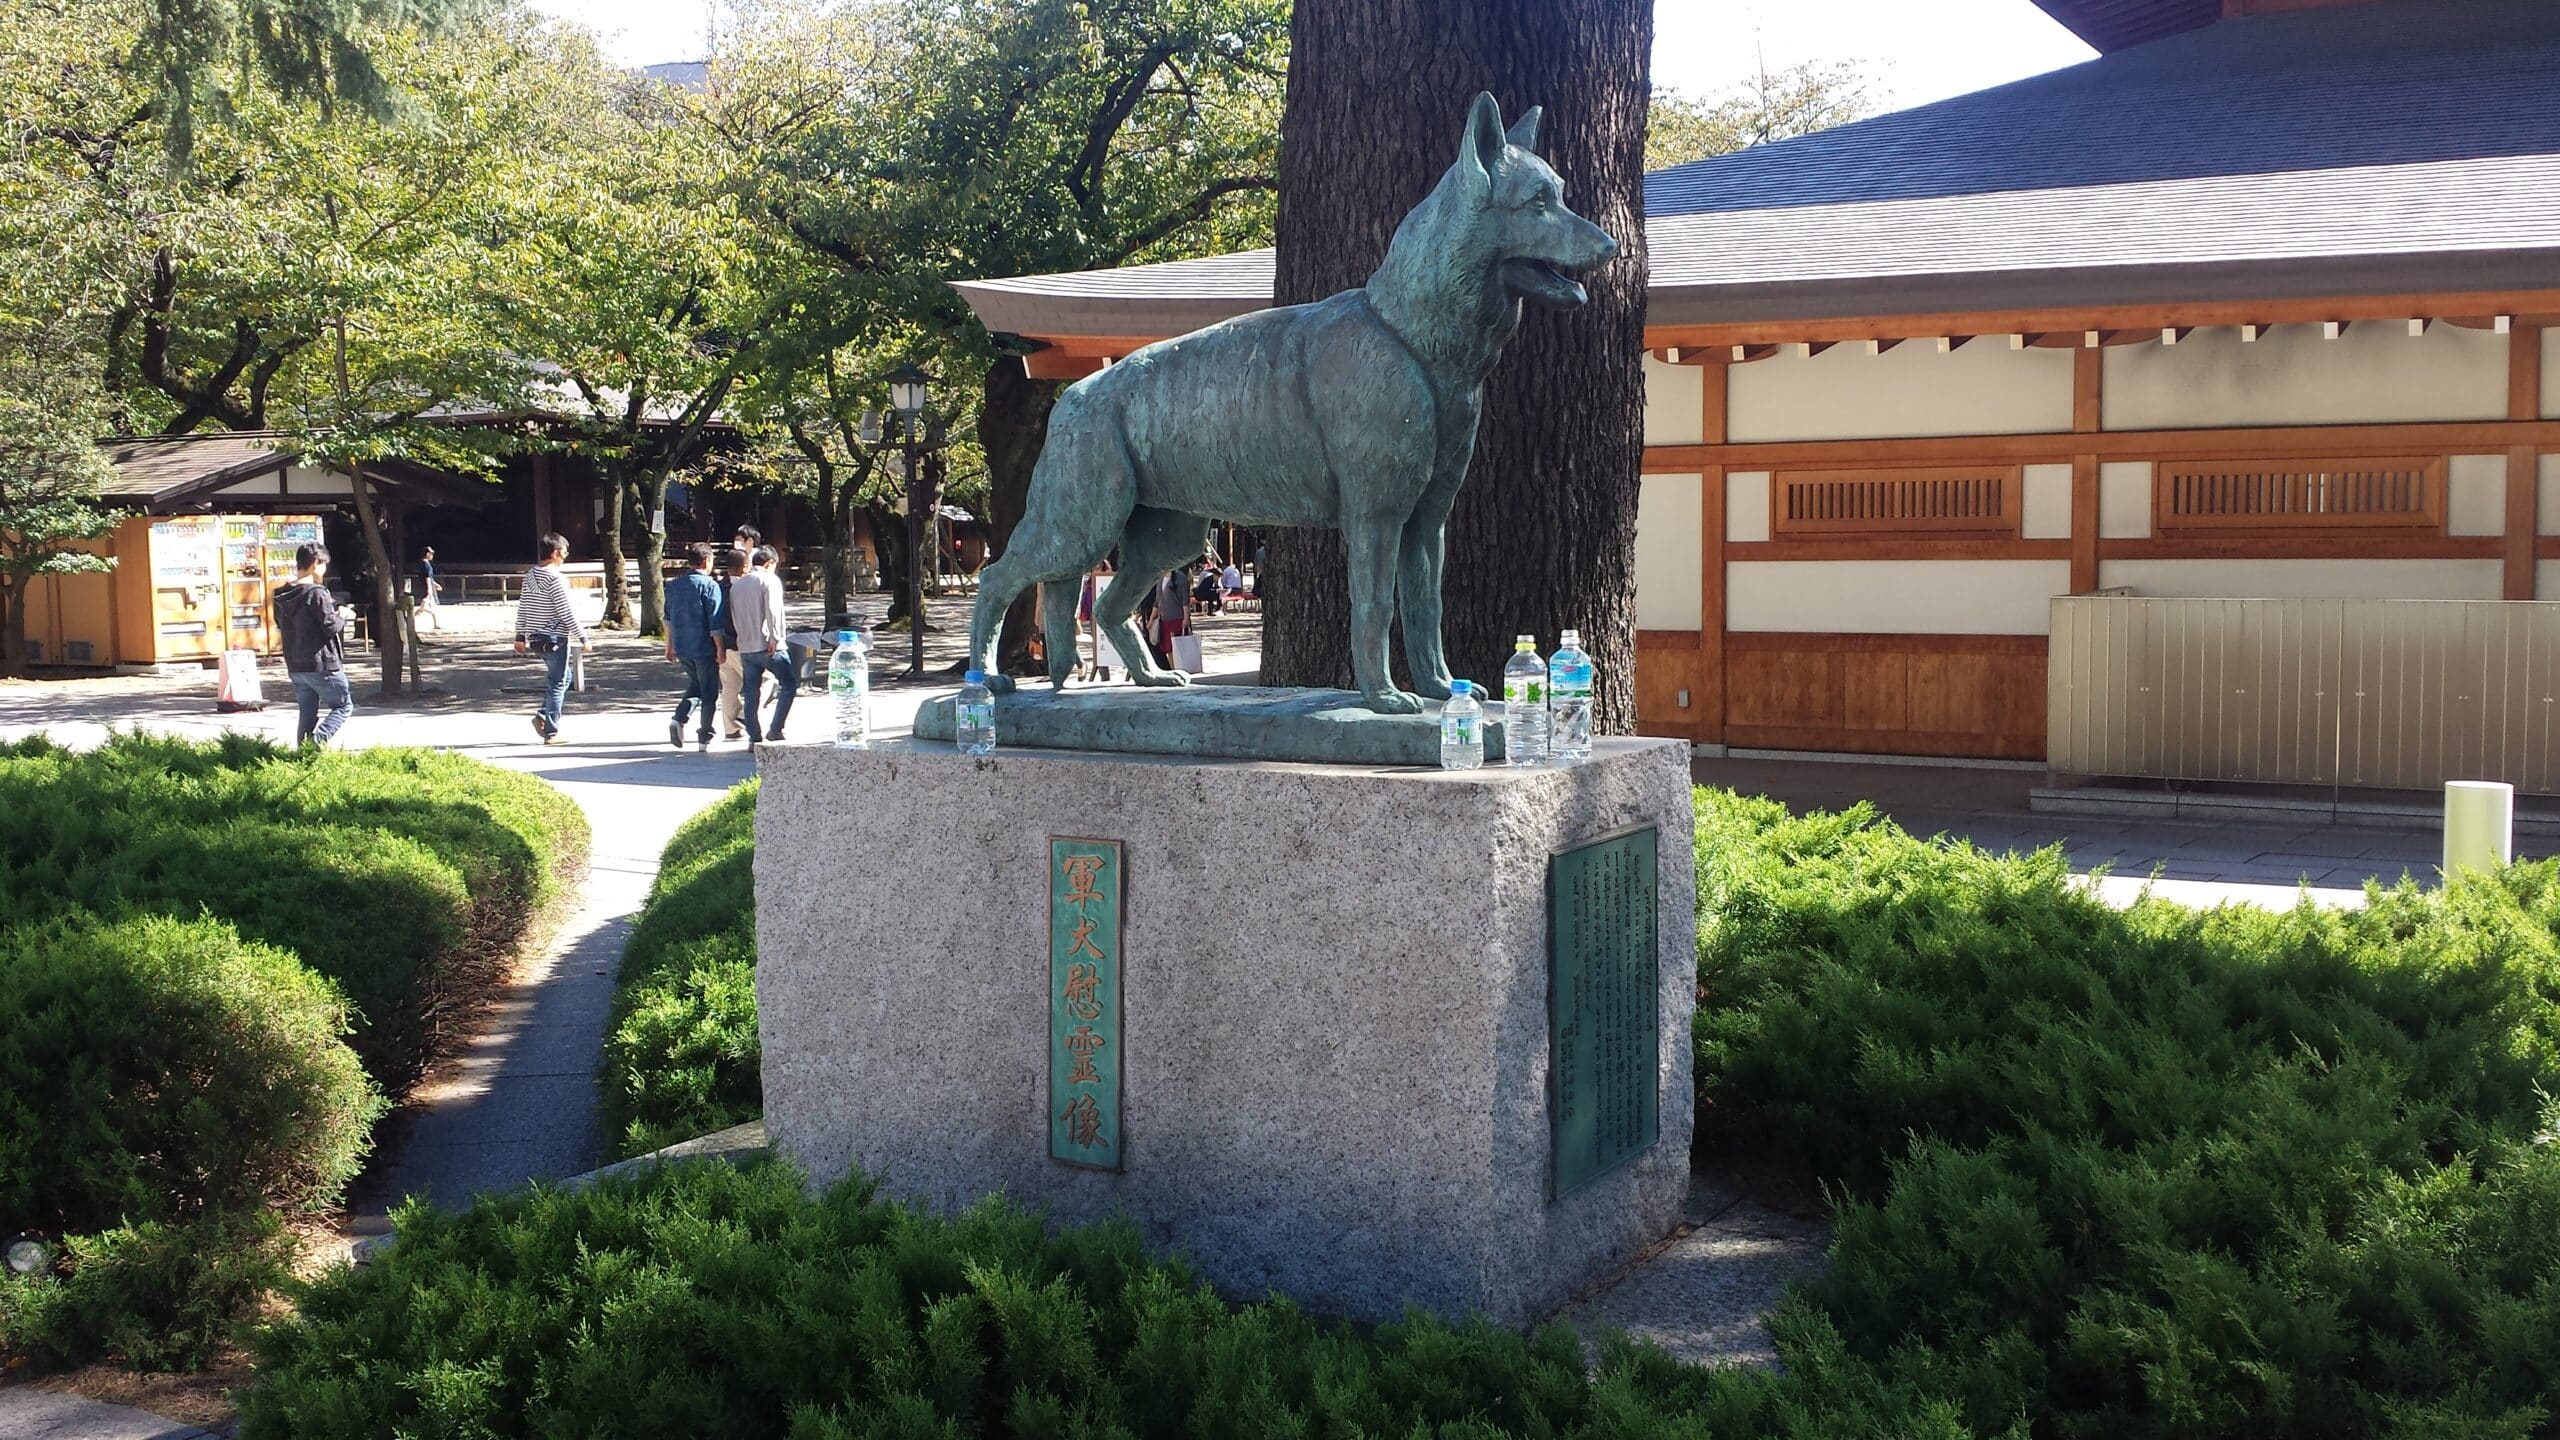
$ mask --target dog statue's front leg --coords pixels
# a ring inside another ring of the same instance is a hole
[[[1401,533],[1397,601],[1409,668],[1417,690],[1427,699],[1444,700],[1450,697],[1452,677],[1446,661],[1442,630],[1443,608],[1441,585],[1445,556],[1445,512],[1434,514],[1426,511],[1407,519]]]
[[[1389,634],[1393,617],[1399,529],[1394,521],[1362,517],[1352,519],[1344,526],[1349,560],[1350,625],[1353,671],[1365,704],[1374,712],[1384,714],[1419,714],[1423,701],[1393,685],[1389,663]]]

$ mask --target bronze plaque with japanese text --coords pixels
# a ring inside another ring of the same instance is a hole
[[[1651,1147],[1659,1136],[1660,1005],[1657,830],[1649,825],[1613,833],[1551,856],[1548,871],[1550,1061],[1547,1088],[1551,1126],[1550,1200],[1562,1197]]]
[[[1121,970],[1123,925],[1122,848],[1119,841],[1053,837],[1049,844],[1049,1152],[1052,1158],[1073,1165],[1110,1170],[1121,1169]]]

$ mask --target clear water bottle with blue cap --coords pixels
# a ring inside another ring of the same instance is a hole
[[[955,738],[961,752],[975,756],[992,754],[997,741],[994,698],[986,683],[985,671],[972,669],[967,671],[955,702]]]
[[[1484,746],[1481,703],[1475,698],[1473,682],[1461,679],[1451,681],[1451,695],[1441,709],[1440,765],[1445,769],[1476,769],[1484,764]]]
[[[1592,752],[1592,702],[1595,664],[1583,649],[1577,629],[1563,630],[1558,649],[1549,659],[1549,692],[1550,714],[1549,754],[1560,764],[1588,760]]]
[[[868,709],[870,682],[868,638],[859,630],[847,629],[834,632],[835,647],[828,665],[828,688],[835,712],[837,748],[867,749],[869,745]]]

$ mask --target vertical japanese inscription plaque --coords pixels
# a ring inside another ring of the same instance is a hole
[[[1121,971],[1123,924],[1122,847],[1118,841],[1052,837],[1049,843],[1049,983],[1048,1124],[1050,1157],[1067,1164],[1115,1171],[1121,1169]]]
[[[1551,1126],[1549,1199],[1559,1199],[1652,1146],[1659,1137],[1660,1000],[1657,830],[1650,824],[1613,833],[1550,856],[1547,878],[1550,1046],[1547,1094]]]

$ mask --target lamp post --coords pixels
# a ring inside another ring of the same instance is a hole
[[[928,402],[930,377],[910,361],[889,375],[892,410],[899,423],[907,496],[906,532],[909,551],[908,597],[910,610],[911,668],[907,678],[919,678],[925,673],[924,526],[925,487],[920,459],[920,420]]]

